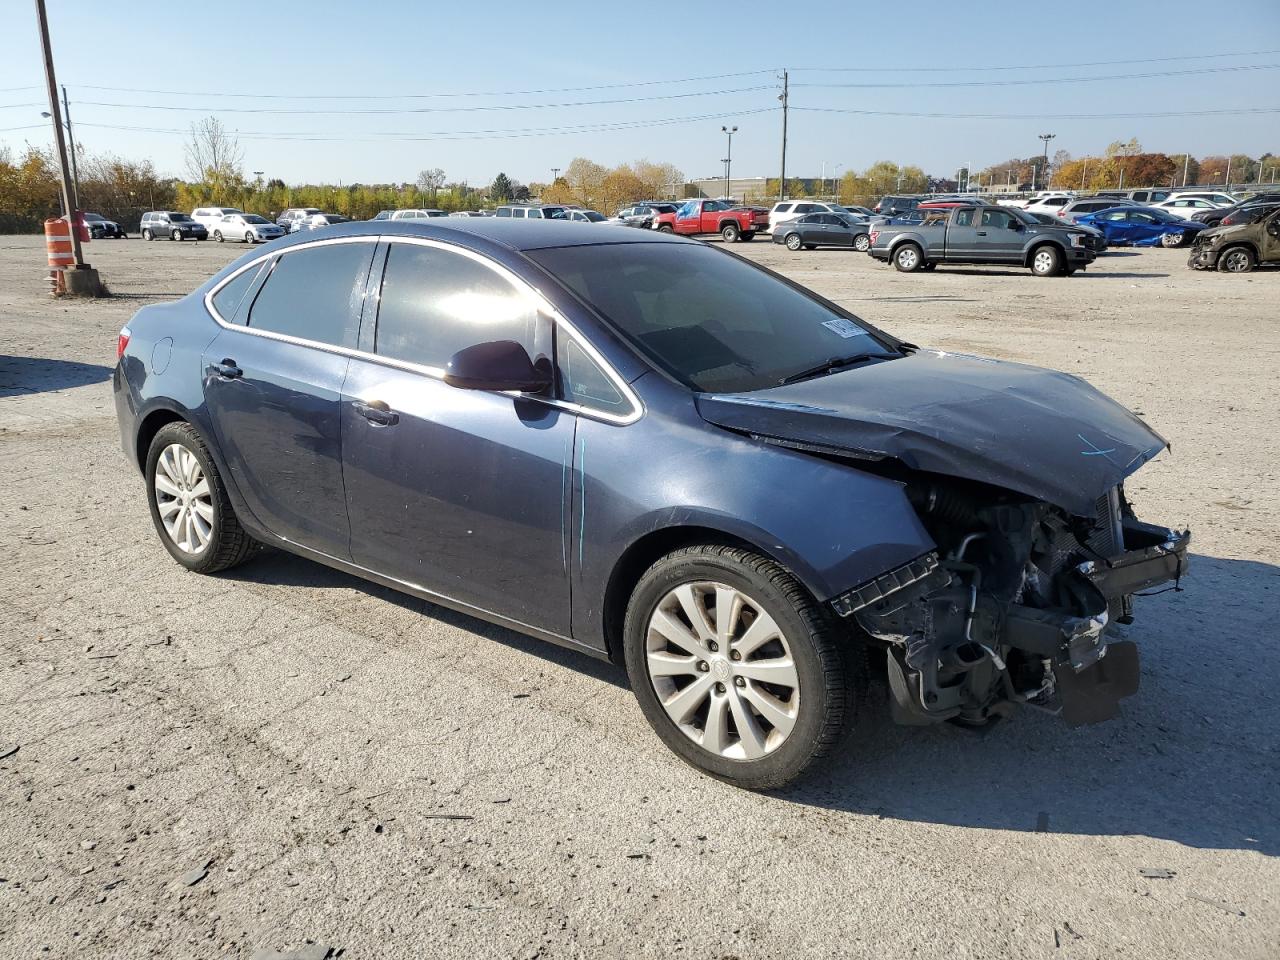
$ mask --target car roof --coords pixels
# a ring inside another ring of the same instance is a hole
[[[325,238],[372,235],[418,237],[450,241],[477,248],[498,246],[521,252],[545,248],[630,243],[668,243],[702,246],[700,241],[653,231],[620,230],[605,237],[597,226],[581,222],[552,220],[537,220],[484,217],[452,218],[445,217],[426,220],[372,221],[353,221],[292,236],[283,242],[276,241],[280,249]]]

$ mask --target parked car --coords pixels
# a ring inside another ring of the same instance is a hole
[[[91,239],[113,238],[120,239],[127,239],[127,234],[119,223],[108,219],[100,214],[92,212],[83,212],[82,217]]]
[[[919,223],[905,223],[896,218],[873,224],[870,233],[870,256],[884,262],[891,262],[900,271],[930,270],[940,263],[991,264],[1014,264],[1028,267],[1037,276],[1070,275],[1087,267],[1096,257],[1096,243],[1086,231],[1064,223],[1053,225],[1042,224],[1027,212],[1013,207],[982,204],[940,209],[916,211],[924,216]]]
[[[1077,198],[1074,194],[1062,192],[1044,193],[1027,201],[1021,208],[1029,212],[1041,212],[1057,214],[1067,205]]]
[[[1139,188],[1126,190],[1102,191],[1097,192],[1096,197],[1103,198],[1126,199],[1138,205],[1145,205],[1156,204],[1169,198],[1174,192],[1173,188],[1166,189],[1158,188]]]
[[[671,202],[645,202],[632,205],[619,211],[614,220],[624,225],[644,229],[651,229],[655,227],[658,216],[662,214],[674,215],[680,204]]]
[[[308,217],[323,212],[318,208],[290,208],[283,211],[276,220],[277,224],[285,228],[287,231],[291,231],[293,221],[304,217]]]
[[[1093,239],[1094,251],[1100,254],[1106,251],[1108,244],[1102,231],[1094,227],[1078,223],[1073,223],[1076,228],[1082,230]],[[1026,213],[1040,224],[1052,226],[1062,225],[1063,219],[1047,213]]]
[[[385,209],[379,211],[375,216],[371,218],[371,221],[384,221],[389,220],[394,212],[393,210]]]
[[[768,232],[773,233],[779,225],[814,213],[827,213],[839,215],[847,212],[844,207],[837,204],[810,200],[789,200],[775,203],[768,213]]]
[[[1164,210],[1182,219],[1192,219],[1194,214],[1213,209],[1224,209],[1234,204],[1225,204],[1198,197],[1175,196],[1158,203],[1152,204],[1154,208]]]
[[[225,216],[245,213],[242,209],[227,207],[200,207],[192,211],[191,218],[198,223],[202,224],[210,235]]]
[[[695,199],[684,201],[674,214],[661,214],[656,217],[654,229],[663,232],[672,232],[686,236],[700,236],[718,234],[724,242],[750,241],[759,233],[767,230],[769,226],[769,212],[764,208],[739,205],[729,200],[706,200]]]
[[[1223,206],[1231,206],[1243,199],[1226,192],[1210,190],[1195,190],[1179,189],[1170,195],[1179,198],[1195,198],[1209,200]]]
[[[1127,206],[1100,211],[1080,217],[1077,223],[1094,227],[1102,231],[1110,245],[1154,246],[1158,244],[1167,247],[1181,247],[1203,229],[1204,225],[1191,220],[1185,220],[1159,208]]]
[[[341,215],[330,213],[317,213],[306,217],[294,219],[291,223],[289,233],[298,233],[322,228],[326,226],[350,222],[350,218]]]
[[[392,212],[390,216],[390,220],[419,219],[427,219],[447,216],[446,212],[442,210],[433,208],[414,208],[412,209],[399,209]]]
[[[865,219],[855,220],[852,215],[827,213],[812,213],[779,225],[772,233],[772,242],[785,244],[789,250],[796,251],[801,249],[812,250],[819,246],[849,247],[865,253],[870,247],[869,226]]]
[[[140,234],[143,240],[150,241],[159,237],[167,237],[171,240],[181,241],[187,239],[202,240],[208,238],[208,232],[204,225],[196,222],[187,214],[175,211],[150,211],[144,213],[140,225]]]
[[[876,216],[875,211],[862,206],[855,206],[845,205],[844,210],[851,214],[870,218]]]
[[[602,214],[594,210],[574,209],[567,212],[569,221],[593,223],[604,222],[607,218]]]
[[[1054,215],[1067,222],[1076,223],[1081,216],[1121,206],[1136,205],[1132,201],[1107,198],[1090,197],[1074,199],[1060,207]],[[1027,211],[1033,214],[1040,211]]]
[[[241,240],[250,244],[272,240],[285,235],[285,229],[256,214],[231,214],[223,217],[213,228],[213,239],[219,242],[229,239]]]
[[[910,196],[886,195],[875,205],[874,213],[889,217],[893,217],[914,209],[919,203],[922,198]]]
[[[481,217],[490,215],[489,213],[480,211],[454,211],[449,214],[450,217],[466,218],[467,217]]]
[[[526,219],[567,220],[569,209],[566,205],[556,204],[543,204],[535,205],[512,204],[499,206],[494,215],[499,218]]]
[[[1189,266],[1198,269],[1216,269],[1223,272],[1247,273],[1258,265],[1280,263],[1280,205],[1274,205],[1259,216],[1248,218],[1248,222],[1207,228],[1197,236],[1189,258]]]
[[[917,348],[726,250],[676,237],[569,223],[522,225],[479,219],[345,224],[319,242],[301,235],[243,256],[179,302],[144,306],[120,332],[113,388],[125,457],[144,475],[146,502],[160,543],[184,569],[214,574],[250,559],[260,542],[496,624],[624,664],[642,713],[672,751],[706,773],[748,788],[779,788],[835,748],[855,714],[869,654],[887,668],[892,715],[902,723],[987,725],[1027,702],[1077,724],[1107,720],[1139,685],[1137,645],[1108,633],[1109,621],[1130,622],[1133,595],[1184,575],[1190,534],[1136,520],[1123,483],[1168,444],[1139,418],[1078,378],[1026,365]],[[154,363],[162,339],[169,363]]]
[[[1280,206],[1280,200],[1272,200],[1246,203],[1236,208],[1230,209],[1220,222],[1220,226],[1228,226],[1252,223],[1264,217],[1272,211]]]
[[[1192,219],[1210,226],[1216,226],[1226,217],[1248,205],[1261,202],[1280,202],[1280,193],[1268,192],[1254,194],[1254,195],[1229,207],[1203,210],[1194,214]]]

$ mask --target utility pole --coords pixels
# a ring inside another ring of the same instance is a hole
[[[1231,165],[1232,158],[1228,156],[1228,162],[1224,178],[1224,189],[1229,189]]]
[[[561,168],[552,167],[553,174],[552,183],[553,185],[557,182],[558,178],[558,174]]]
[[[1040,177],[1042,190],[1046,185],[1046,181],[1045,172],[1047,168],[1047,154],[1049,141],[1057,136],[1052,133],[1037,135],[1042,140],[1044,145],[1042,165],[1040,171]]]
[[[779,98],[782,104],[782,139],[780,177],[778,200],[781,201],[785,199],[786,182],[785,177],[787,134],[789,83],[787,70],[783,70],[783,91]]]
[[[67,213],[74,265],[74,269],[66,272],[66,287],[68,293],[82,295],[97,295],[100,291],[100,284],[97,273],[84,262],[79,234],[76,227],[71,188],[71,176],[59,102],[57,85],[53,62],[46,10],[44,0],[35,0],[39,26],[51,116],[53,123],[60,167],[62,200]]]
[[[1184,164],[1183,187],[1187,186],[1188,182],[1189,164],[1190,157],[1189,153],[1184,156]]]
[[[727,133],[728,143],[727,155],[725,161],[725,184],[724,195],[727,199],[730,195],[731,164],[732,150],[732,138],[734,134],[739,129],[736,125],[731,127],[722,125],[722,132]]]
[[[66,87],[62,85],[62,96],[63,110],[69,142],[74,208],[79,210],[80,204],[78,193],[78,174],[76,150]]]

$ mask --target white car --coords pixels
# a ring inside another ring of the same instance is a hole
[[[1151,204],[1152,207],[1165,210],[1170,213],[1183,219],[1190,219],[1195,214],[1202,211],[1223,208],[1232,204],[1217,202],[1199,196],[1177,195],[1158,203]]]
[[[244,214],[244,211],[238,208],[224,207],[204,207],[194,209],[190,215],[193,220],[203,225],[211,236],[224,217],[229,215]]]
[[[790,221],[811,213],[828,213],[840,215],[845,215],[849,212],[842,206],[832,203],[808,200],[791,200],[775,203],[769,214],[769,232],[772,233],[777,225]]]
[[[1064,206],[1076,198],[1074,194],[1062,192],[1054,192],[1040,195],[1029,200],[1022,208],[1029,213],[1045,213],[1057,216]]]
[[[1224,192],[1209,190],[1194,190],[1190,191],[1180,190],[1168,198],[1168,200],[1193,199],[1202,199],[1210,201],[1219,207],[1233,206],[1240,202],[1239,198]]]
[[[429,208],[427,209],[402,209],[394,211],[389,218],[392,220],[419,219],[442,217],[447,216],[446,212],[442,210]]]
[[[272,240],[285,235],[284,228],[256,214],[237,213],[226,215],[211,228],[211,237],[220,243],[229,240],[240,240],[250,244]]]
[[[334,224],[349,222],[350,218],[340,215],[328,213],[316,213],[311,215],[295,219],[291,223],[289,232],[294,233],[317,229]]]

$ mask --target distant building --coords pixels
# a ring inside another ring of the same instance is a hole
[[[764,202],[776,200],[776,178],[756,177],[734,177],[729,180],[727,192],[725,178],[721,177],[694,178],[687,183],[686,193],[699,198],[719,198],[727,195],[738,201]],[[804,196],[815,196],[823,190],[821,178],[795,178],[788,176],[788,185],[798,182],[804,185]],[[825,191],[828,195],[834,188],[836,181],[827,177]],[[769,180],[773,180],[775,185],[773,192],[768,190]],[[788,197],[793,192],[788,188]]]

